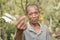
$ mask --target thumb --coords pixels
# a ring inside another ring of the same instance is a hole
[[[20,16],[19,15],[15,15],[16,21],[20,19]]]

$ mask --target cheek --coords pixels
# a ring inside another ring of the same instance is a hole
[[[39,17],[41,15],[37,14],[36,17]]]
[[[32,16],[28,15],[26,15],[28,19],[31,19]]]
[[[32,16],[28,16],[29,19],[32,19]]]
[[[33,19],[32,15],[27,15],[29,14],[26,15],[29,20],[32,20]],[[38,13],[37,15],[36,13],[35,18],[38,19],[40,15]]]

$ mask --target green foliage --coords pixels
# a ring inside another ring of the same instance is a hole
[[[5,20],[1,18],[0,19],[1,19],[0,22],[0,33],[1,31],[0,35],[1,33],[0,37],[4,40],[11,40],[12,39],[11,36],[12,38],[11,33],[13,35],[15,33],[15,26],[13,24],[5,22]],[[14,29],[14,30],[13,31],[13,29]],[[14,37],[15,36],[13,36],[13,37]]]
[[[57,28],[57,27],[60,28],[60,14],[59,13],[60,13],[60,0],[0,0],[0,17],[3,16],[4,13],[8,13],[12,15],[19,14],[21,16],[24,15],[25,12],[25,8],[27,4],[32,4],[32,3],[35,3],[39,5],[39,8],[41,10],[41,14],[39,20],[41,23],[43,23],[49,26],[49,27],[52,27],[53,30],[55,30],[55,28]],[[14,36],[14,32],[15,32],[15,25],[11,23],[7,23],[7,22],[6,23],[4,19],[0,19],[0,30],[2,30],[4,34],[4,36],[6,40],[13,40],[12,36]],[[9,37],[9,39],[6,38]],[[2,36],[0,35],[0,36]],[[1,39],[1,37],[0,38]],[[0,33],[1,34],[1,33]]]

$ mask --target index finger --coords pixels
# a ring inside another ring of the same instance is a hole
[[[27,17],[25,16],[21,17],[17,22],[16,20],[16,25],[17,25]]]

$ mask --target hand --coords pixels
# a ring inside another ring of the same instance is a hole
[[[25,23],[25,20],[26,16],[24,16],[20,18],[19,15],[14,16],[16,17],[16,28],[20,30],[25,30],[27,27]]]

